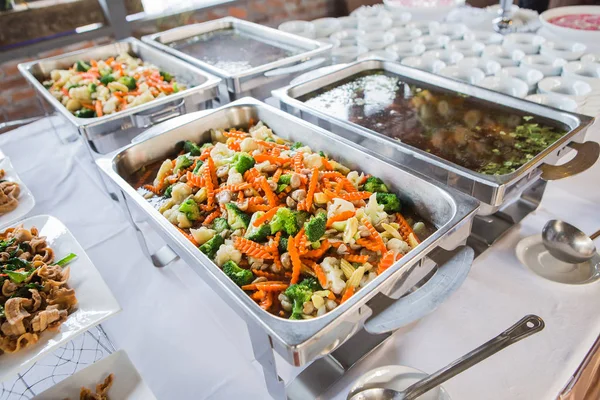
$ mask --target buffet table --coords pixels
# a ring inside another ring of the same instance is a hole
[[[133,230],[118,204],[107,196],[81,141],[61,143],[56,132],[64,136],[70,128],[57,117],[50,117],[0,136],[0,148],[9,157],[38,202],[30,215],[51,214],[62,220],[84,247],[123,308],[123,312],[103,325],[115,348],[126,350],[157,398],[227,399],[231,398],[264,399],[268,396],[259,364],[255,361],[244,322],[182,261],[157,270],[142,254]],[[575,178],[549,184],[541,207],[491,249],[477,259],[463,287],[433,314],[403,329],[350,372],[322,398],[345,399],[348,388],[359,375],[378,365],[403,364],[432,372],[494,336],[526,314],[535,313],[546,321],[546,330],[508,349],[444,385],[454,399],[552,399],[557,397],[581,363],[600,332],[596,306],[600,288],[597,283],[585,286],[566,286],[543,280],[520,265],[513,251],[520,238],[539,232],[547,219],[562,218],[589,232],[596,230],[600,224],[597,205],[600,201],[600,187],[592,182],[600,180],[600,163]],[[282,361],[279,365],[286,380],[299,372]],[[588,139],[600,140],[598,124],[589,130]]]

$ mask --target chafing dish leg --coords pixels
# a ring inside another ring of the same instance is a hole
[[[275,400],[286,400],[286,395],[285,383],[278,375],[274,355],[272,348],[270,339],[266,333],[252,322],[247,321],[247,325],[252,345],[255,358],[262,367],[265,381],[268,391]]]
[[[95,163],[95,159],[94,152],[89,143],[82,134],[81,139],[84,143],[84,145],[88,151],[93,167],[97,174],[101,185],[112,200],[119,201],[117,194],[111,191],[103,177],[101,172]]]

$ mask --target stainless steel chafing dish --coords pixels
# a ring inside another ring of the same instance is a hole
[[[490,245],[510,227],[538,206],[547,181],[567,177],[583,171],[592,166],[598,158],[600,148],[596,142],[583,142],[587,128],[594,122],[593,118],[546,107],[520,99],[387,61],[368,60],[357,62],[310,80],[276,90],[272,93],[278,99],[283,110],[326,129],[379,154],[392,159],[401,165],[424,174],[446,185],[457,189],[479,200],[481,205],[473,230],[482,247]],[[441,91],[462,93],[508,111],[514,111],[540,117],[546,121],[566,127],[567,134],[513,173],[499,176],[494,176],[478,173],[353,123],[322,112],[307,105],[297,98],[362,72],[383,70],[400,76],[403,81],[423,87],[432,87]],[[552,165],[571,149],[578,151],[575,158],[567,164],[556,166]]]
[[[129,38],[112,44],[74,52],[50,58],[21,64],[18,67],[21,73],[48,103],[72,124],[84,138],[89,148],[97,153],[105,154],[125,145],[135,136],[150,126],[176,116],[210,107],[213,99],[217,97],[217,89],[220,79],[202,70],[149,46],[134,38]],[[186,90],[137,106],[112,114],[97,118],[77,118],[70,112],[42,85],[42,81],[48,78],[52,70],[69,68],[78,60],[104,59],[112,56],[116,56],[123,52],[132,54],[173,74],[179,81],[187,86]]]
[[[231,17],[226,17],[221,19],[175,28],[170,30],[142,37],[143,41],[163,51],[178,57],[223,79],[223,93],[230,101],[246,96],[250,96],[260,99],[264,99],[270,96],[271,90],[287,84],[296,76],[326,61],[331,45],[294,35],[261,25]],[[278,48],[294,50],[296,54],[271,62],[266,63],[238,72],[231,72],[203,61],[169,44],[186,40],[200,35],[227,29],[231,29],[251,40],[268,44]]]
[[[463,245],[469,234],[472,220],[477,211],[477,201],[451,188],[445,188],[428,178],[408,172],[377,156],[369,150],[363,150],[342,138],[251,98],[245,98],[210,112],[200,111],[196,117],[186,116],[165,123],[165,129],[153,128],[155,134],[98,160],[99,167],[119,188],[128,207],[138,215],[142,215],[179,257],[186,261],[201,277],[211,282],[215,291],[229,303],[248,324],[255,353],[265,369],[270,390],[277,396],[281,395],[282,386],[279,382],[273,360],[273,349],[292,365],[300,366],[321,357],[326,357],[314,363],[320,371],[326,370],[328,365],[334,365],[332,352],[338,348],[359,330],[365,343],[379,342],[388,336],[390,331],[415,320],[434,309],[464,281],[473,258],[473,250]],[[223,274],[221,270],[193,245],[165,218],[126,181],[132,174],[144,166],[170,156],[177,143],[183,140],[202,142],[210,141],[210,128],[246,127],[253,121],[263,120],[276,134],[292,141],[300,140],[316,149],[321,149],[348,166],[379,176],[399,194],[403,202],[438,229],[417,247],[343,304],[321,317],[309,320],[295,321],[280,318],[265,311]],[[288,386],[288,396],[293,391],[299,399],[307,393],[315,393],[332,383],[323,377],[314,389],[314,379],[308,379],[310,390],[297,379],[295,385]],[[423,270],[431,271],[432,277],[421,288],[398,300],[392,300],[405,293],[414,283],[414,275],[423,276]],[[352,345],[352,351],[366,351],[365,347]],[[434,268],[433,258],[440,268]]]

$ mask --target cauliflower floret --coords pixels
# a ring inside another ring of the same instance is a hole
[[[192,191],[191,187],[185,183],[180,182],[178,183],[177,183],[173,186],[171,195],[173,200],[176,204],[179,204],[183,202],[187,197],[191,195]]]
[[[374,192],[370,197],[367,205],[364,209],[365,214],[373,225],[376,225],[387,219],[387,214],[384,210],[384,206],[378,204],[376,199],[376,195]]]
[[[190,229],[191,234],[198,244],[198,245],[202,245],[213,237],[215,236],[216,232],[215,230],[204,227],[202,227],[198,229]]]
[[[77,87],[69,89],[69,94],[72,99],[81,100],[89,102],[91,99],[90,92],[87,86],[80,86],[82,87]]]
[[[215,256],[214,260],[217,265],[221,266],[230,260],[234,261],[236,264],[240,263],[242,257],[242,253],[233,246],[233,242],[228,239],[225,243],[220,246]]]
[[[254,168],[260,172],[262,172],[265,170],[269,170],[269,168],[271,165],[271,163],[267,160],[261,163],[255,164]]]
[[[173,169],[173,164],[172,160],[168,159],[166,159],[161,165],[159,169],[156,177],[153,183],[154,186],[158,185],[161,182],[169,175],[172,173]]]
[[[189,228],[193,225],[187,218],[185,214],[179,211],[179,205],[174,205],[172,208],[164,211],[163,214],[171,223],[176,225],[182,228]]]
[[[366,285],[377,277],[377,275],[376,273],[371,271],[371,272],[368,273],[368,275],[364,275],[359,284],[359,287],[363,287],[366,286]]]
[[[392,238],[387,242],[386,246],[388,250],[393,250],[397,256],[398,253],[402,254],[406,254],[411,249],[409,245],[405,242],[404,241],[397,238]]]
[[[73,74],[71,71],[67,70],[52,70],[50,76],[53,81],[57,82],[59,81],[63,81],[63,84],[67,82],[67,81]]]
[[[119,104],[119,99],[113,96],[107,101],[103,104],[103,110],[104,114],[109,114],[115,112],[118,104]]]
[[[273,137],[273,133],[271,129],[270,129],[264,125],[260,127],[255,129],[251,129],[250,132],[252,138],[262,140],[266,140],[267,138],[271,138]]]
[[[57,100],[61,101],[63,96],[63,93],[59,91],[57,91],[51,90],[50,92],[54,98],[55,97]]]
[[[300,147],[295,150],[296,152],[300,152],[306,154],[312,154],[312,151],[310,147],[308,146],[304,146]]]
[[[102,101],[107,101],[110,96],[110,92],[107,87],[101,86],[97,86],[96,92],[92,94],[92,98],[93,97]]]
[[[251,153],[253,151],[259,148],[258,144],[256,143],[254,139],[250,138],[244,138],[240,144],[240,150],[243,152]]]
[[[328,206],[327,213],[328,218],[338,214],[345,211],[356,211],[354,206],[351,202],[339,198],[335,198],[332,203]]]
[[[221,143],[217,143],[210,151],[210,155],[214,162],[217,167],[221,166],[228,163],[235,153],[234,151],[228,148],[225,144]]]
[[[322,166],[322,158],[319,154],[315,153],[307,156],[304,156],[303,162],[306,168],[321,168]]]
[[[225,143],[227,139],[228,138],[223,135],[223,131],[219,129],[211,129],[211,139],[214,143],[215,142]]]
[[[236,170],[230,167],[227,181],[227,185],[231,185],[241,183],[245,182],[244,181],[242,174],[240,173]]]
[[[134,106],[135,106],[143,104],[153,100],[155,99],[150,91],[145,91],[135,98],[135,100],[129,105]]]
[[[364,177],[364,173],[359,174],[357,171],[352,171],[347,174],[347,179],[352,183],[354,187],[358,189],[359,186]]]
[[[334,257],[327,257],[322,261],[321,266],[326,275],[327,279],[327,285],[323,288],[331,290],[336,294],[341,294],[345,287],[345,281],[341,278],[344,276],[343,272],[339,266],[340,263],[338,259]]]
[[[149,88],[147,84],[147,83],[144,82],[139,85],[137,90],[141,92],[145,92],[145,91],[149,90]]]

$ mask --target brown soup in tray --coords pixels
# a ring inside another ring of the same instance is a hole
[[[488,175],[502,175],[512,173],[560,138],[566,133],[564,129],[546,125],[532,116],[516,114],[493,108],[476,99],[463,94],[423,88],[403,81],[397,75],[382,70],[363,72],[303,96],[298,99],[313,108],[338,118],[343,119],[420,149],[471,170]]]

